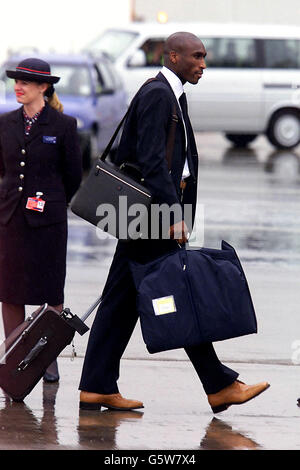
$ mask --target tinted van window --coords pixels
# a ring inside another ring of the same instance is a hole
[[[162,39],[150,39],[145,42],[141,48],[143,50],[145,54],[145,58],[146,66],[159,66],[163,65],[163,58],[164,42],[166,42]]]
[[[242,68],[257,67],[257,63],[255,43],[255,39],[245,38],[202,38],[205,47],[207,52],[206,62],[208,67]]]
[[[255,39],[245,38],[201,38],[205,46],[207,53],[206,63],[210,67],[231,67],[236,68],[257,67],[257,63],[255,47]],[[145,53],[145,66],[163,66],[163,54],[164,40],[151,38],[146,41],[140,49]]]
[[[264,55],[264,66],[267,68],[300,68],[300,40],[295,40],[267,39],[262,41],[263,45]]]

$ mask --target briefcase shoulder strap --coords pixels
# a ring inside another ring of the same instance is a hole
[[[172,158],[175,141],[175,136],[176,128],[178,121],[178,117],[176,111],[176,106],[174,102],[173,106],[173,110],[171,119],[171,123],[170,127],[167,141],[166,156],[169,171],[171,170],[172,162]]]
[[[168,169],[171,169],[173,149],[174,147],[176,126],[178,121],[178,117],[176,111],[176,106],[173,102],[173,108],[172,113],[171,124],[168,136],[167,142],[166,157],[168,165]],[[127,111],[120,122],[115,131],[103,153],[100,158],[103,162],[107,157],[118,134],[120,131],[128,115],[131,108],[132,108],[134,99],[133,99]],[[142,85],[138,91],[135,96],[139,93],[142,88],[153,81],[158,80],[158,79],[154,77],[149,79]]]
[[[101,157],[99,158],[103,161],[105,161],[117,136],[123,125],[133,105],[134,97],[130,105],[127,110],[127,111],[120,122],[110,140]],[[142,85],[138,91],[135,96],[135,98],[140,91],[140,90],[149,83],[155,80],[158,80],[154,77],[149,79]]]

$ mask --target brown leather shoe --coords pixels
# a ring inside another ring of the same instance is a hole
[[[130,410],[144,408],[143,403],[139,401],[135,400],[130,400],[122,397],[121,393],[113,394],[99,394],[85,391],[81,391],[80,396],[80,409],[87,410],[101,410],[102,406],[113,410],[117,410],[121,411],[126,410]]]
[[[237,379],[234,383],[226,387],[220,391],[214,394],[207,394],[208,400],[213,412],[216,413],[226,410],[230,406],[234,404],[242,404],[247,402],[260,394],[271,386],[266,382],[262,382],[254,385],[247,385]]]

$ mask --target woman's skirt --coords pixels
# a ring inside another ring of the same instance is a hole
[[[40,305],[46,303],[53,306],[61,305],[64,300],[64,290],[66,271],[67,229],[67,221],[47,226],[37,227],[30,227],[25,219],[20,203],[7,226],[0,226],[0,302],[25,305]]]

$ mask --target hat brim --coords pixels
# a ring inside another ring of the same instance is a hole
[[[57,83],[60,79],[60,77],[52,76],[43,76],[28,72],[12,70],[6,70],[6,74],[8,78],[18,79],[26,81],[31,81],[43,83],[48,83],[53,84]]]

